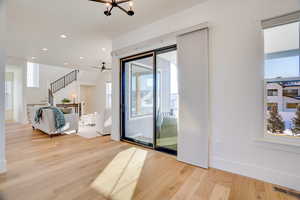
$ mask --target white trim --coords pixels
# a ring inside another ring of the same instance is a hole
[[[292,23],[299,21],[300,21],[300,11],[297,11],[290,13],[275,17],[268,19],[262,20],[261,25],[262,23],[262,28],[265,29],[271,28],[273,27],[282,25]]]
[[[298,175],[287,173],[284,171],[280,171],[269,168],[267,168],[260,166],[247,163],[237,162],[223,159],[220,157],[215,157],[210,160],[210,167],[230,172],[241,175],[246,176],[260,180],[271,183],[276,184],[300,191],[300,176]]]
[[[147,51],[145,49],[153,50],[158,48],[168,46],[176,43],[176,38],[177,36],[192,32],[199,30],[208,28],[209,26],[208,22],[206,22],[190,27],[186,28],[173,32],[149,39],[139,43],[128,46],[127,47],[112,51],[111,54],[114,57],[120,57],[129,53],[130,52],[134,52],[139,51],[143,48],[143,51]],[[153,47],[155,46],[156,48]]]
[[[261,144],[264,146],[262,147],[266,147],[269,149],[279,150],[281,151],[290,152],[298,154],[300,154],[300,144],[298,143],[293,143],[288,141],[280,140],[276,137],[282,137],[280,136],[275,136],[273,137],[263,137],[255,139],[255,141],[258,145]],[[277,138],[274,138],[275,137]]]

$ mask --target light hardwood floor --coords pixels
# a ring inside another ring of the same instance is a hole
[[[33,131],[29,125],[22,125],[10,123],[6,127],[6,137],[8,169],[8,173],[0,175],[0,187],[1,195],[0,199],[17,200],[56,200],[60,199],[65,200],[104,200],[105,198],[98,192],[91,187],[91,184],[118,153],[133,147],[133,145],[121,142],[112,141],[109,137],[99,137],[91,139],[86,139],[79,136],[71,135],[67,135],[50,138],[50,137],[38,131]],[[175,157],[162,153],[150,150],[148,150],[147,156],[135,189],[133,199],[142,200],[214,200],[253,200],[257,199],[262,200],[296,200],[296,198],[274,191],[272,184],[267,183],[238,175],[214,169],[205,170],[176,161]]]

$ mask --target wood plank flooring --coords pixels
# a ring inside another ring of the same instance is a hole
[[[6,124],[6,149],[8,165],[8,169],[7,173],[0,175],[0,199],[17,200],[105,200],[104,196],[92,188],[91,185],[94,181],[115,157],[119,153],[132,147],[141,148],[127,143],[113,141],[108,137],[100,137],[89,139],[74,135],[67,135],[50,138],[50,137],[38,131],[33,131],[29,125],[23,125],[12,123]],[[147,151],[147,155],[137,183],[134,192],[132,200],[234,200],[296,200],[296,198],[274,191],[272,184],[267,183],[238,175],[214,169],[205,170],[176,161],[175,157],[147,149],[143,149]]]

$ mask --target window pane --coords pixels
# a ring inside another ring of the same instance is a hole
[[[140,57],[135,57],[128,60],[122,62],[122,104],[123,108],[122,111],[123,138],[131,140],[149,146],[153,147],[154,117],[153,113],[154,91],[154,72],[153,70],[154,62],[153,54],[149,53],[148,55],[144,55]]]
[[[178,90],[177,67],[177,50],[172,51],[157,53],[156,58],[157,75],[156,80],[156,90],[158,99],[156,103],[156,146],[162,148],[167,149],[173,151],[177,151],[178,119]]]
[[[267,102],[265,103],[266,109],[266,125],[268,134],[277,135],[287,135],[300,137],[300,97],[299,54],[299,22],[295,23],[287,24],[264,30],[265,54],[265,69],[266,89]]]
[[[268,92],[268,96],[278,96],[278,89],[268,89],[267,92]]]
[[[153,73],[152,69],[150,69],[142,65],[132,63],[130,68],[131,72],[131,117],[143,116],[144,115],[152,114],[153,110]]]
[[[265,78],[271,79],[269,78],[288,77],[294,77],[299,76],[299,22],[278,26],[264,30],[265,62]]]
[[[294,56],[292,57],[287,57],[272,59],[266,59],[265,62],[265,78],[269,79],[271,78],[275,78],[282,77],[280,78],[291,77],[295,77],[299,76],[299,56]]]
[[[112,84],[111,82],[107,82],[106,85],[106,107],[107,109],[111,109],[112,103]]]
[[[33,63],[28,62],[27,65],[27,87],[39,87],[39,64]]]
[[[268,54],[278,52],[283,52],[296,49],[299,49],[299,22],[294,23],[278,26],[264,30],[264,40],[265,54]]]

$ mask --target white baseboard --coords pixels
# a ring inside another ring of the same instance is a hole
[[[234,173],[253,178],[267,182],[283,186],[300,191],[300,176],[293,174],[276,170],[246,163],[235,162],[233,161],[225,160],[219,157],[215,157],[210,160],[210,167]]]
[[[6,160],[0,160],[0,173],[5,173],[7,169],[6,166]]]

